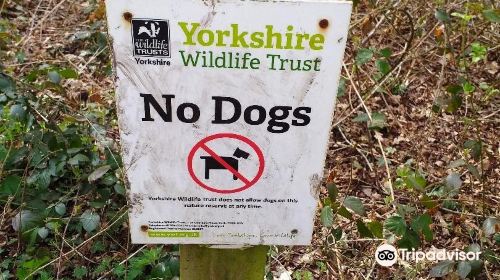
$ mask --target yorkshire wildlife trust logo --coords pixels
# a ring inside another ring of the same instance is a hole
[[[170,50],[170,32],[169,23],[167,20],[147,19],[132,19],[132,34],[134,49],[134,56],[153,57],[157,57],[170,58],[171,55]]]

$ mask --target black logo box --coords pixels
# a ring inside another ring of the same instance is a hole
[[[152,57],[169,58],[171,57],[170,44],[170,25],[168,20],[141,18],[133,18],[132,21],[132,28],[131,28],[133,44],[133,55],[143,57]],[[152,25],[152,24],[154,25],[154,30]]]

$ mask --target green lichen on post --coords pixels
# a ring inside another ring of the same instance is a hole
[[[259,246],[243,249],[213,249],[197,245],[181,245],[180,252],[181,280],[260,280],[264,279],[265,273],[265,268],[267,260],[268,246]]]

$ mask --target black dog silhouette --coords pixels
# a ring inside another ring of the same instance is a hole
[[[250,154],[238,148],[234,152],[232,157],[228,157],[222,156],[221,158],[229,165],[235,170],[238,171],[239,161],[238,159],[242,158],[247,160]],[[214,158],[211,156],[201,156],[200,158],[204,160],[205,160],[205,179],[209,179],[210,175],[210,170],[215,169],[227,169]],[[238,180],[237,176],[233,174],[233,180]]]

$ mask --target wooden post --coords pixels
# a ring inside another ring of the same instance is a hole
[[[265,276],[265,270],[267,259],[267,254],[269,250],[269,246],[258,246],[242,249],[214,249],[198,245],[180,245],[180,272],[181,280],[263,280]]]

